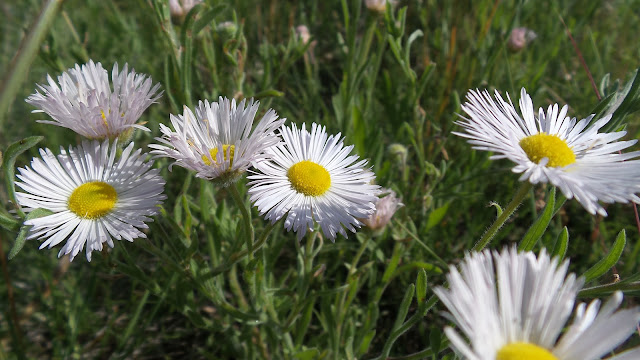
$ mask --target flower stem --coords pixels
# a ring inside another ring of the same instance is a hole
[[[268,236],[276,225],[280,223],[280,221],[273,223],[269,223],[263,230],[257,242],[254,244],[252,249],[244,249],[240,251],[236,252],[232,254],[228,257],[228,261],[223,264],[212,269],[210,275],[215,276],[230,269],[234,264],[241,260],[245,256],[250,253],[253,254],[262,247],[268,238]]]
[[[485,248],[497,233],[498,231],[511,216],[519,206],[533,185],[527,181],[524,181],[516,193],[511,201],[495,221],[484,234],[480,240],[475,245],[471,250],[478,252]]]
[[[254,234],[254,229],[252,225],[251,218],[250,209],[248,209],[244,200],[241,196],[235,184],[232,184],[228,187],[234,200],[237,204],[240,210],[243,217],[245,231],[245,235],[246,247],[248,251],[248,257],[250,261],[253,257],[253,244],[255,235]]]
[[[7,266],[5,254],[2,245],[4,239],[0,236],[0,263],[7,291],[7,299],[9,303],[9,318],[10,316],[9,324],[13,324],[13,329],[12,334],[16,343],[16,351],[19,359],[24,359],[23,338],[23,334],[16,309],[14,296],[12,282]]]

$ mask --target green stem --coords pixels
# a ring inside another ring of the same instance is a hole
[[[346,303],[347,303],[347,298],[350,291],[350,286],[340,293],[340,297],[339,304],[337,308],[337,313],[338,313],[336,326],[337,338],[340,340],[343,328],[343,323],[348,311],[349,307]],[[357,271],[357,265],[360,259],[367,247],[369,241],[366,237],[363,241],[359,249],[351,263],[347,277],[346,281],[346,285],[350,285],[353,281],[352,279],[354,275]],[[338,352],[338,349],[334,347],[334,352],[337,356]]]
[[[212,269],[211,276],[215,276],[229,269],[236,263],[246,256],[249,252],[254,253],[262,247],[266,241],[270,233],[275,226],[281,222],[279,221],[273,223],[269,223],[262,232],[257,242],[254,243],[252,250],[244,249],[233,254],[228,258],[229,260],[225,263]]]
[[[410,318],[394,331],[390,334],[388,339],[383,348],[381,356],[376,360],[389,359],[389,354],[393,345],[398,338],[405,333],[420,321],[423,321],[424,317],[430,309],[431,307],[428,302],[420,306],[417,312],[413,314]]]
[[[240,194],[235,184],[231,184],[228,188],[234,200],[238,206],[241,212],[244,221],[246,248],[251,251],[248,251],[248,257],[251,261],[253,257],[253,246],[255,234],[254,233],[254,229],[251,222],[251,218],[250,209],[248,209],[244,200]]]
[[[58,12],[63,0],[47,0],[43,6],[33,26],[28,27],[32,29],[23,40],[20,45],[13,60],[5,72],[6,77],[0,85],[0,128],[3,128],[3,123],[10,105],[13,101],[22,83],[26,78],[28,74],[28,70],[38,53],[42,41],[47,34]]]
[[[496,220],[489,228],[482,237],[471,250],[478,252],[485,248],[497,233],[498,231],[511,216],[519,206],[533,185],[527,181],[524,181],[516,193],[511,201]]]
[[[14,296],[12,282],[8,269],[5,255],[2,244],[4,240],[2,236],[0,236],[0,265],[6,286],[7,294],[7,300],[9,304],[9,308],[7,312],[9,315],[9,325],[13,324],[13,327],[9,326],[11,330],[11,334],[14,339],[16,346],[16,351],[18,359],[25,359],[23,339],[23,333],[16,309]]]

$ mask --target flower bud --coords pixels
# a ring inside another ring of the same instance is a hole
[[[517,52],[521,50],[537,37],[537,34],[533,31],[527,28],[523,27],[519,27],[513,29],[510,35],[507,45],[508,49],[513,52]]]
[[[408,154],[408,150],[404,145],[396,143],[389,145],[388,150],[391,156],[395,157],[398,162],[403,167],[405,166]]]
[[[171,17],[174,22],[179,24],[183,23],[186,16],[193,7],[198,4],[202,2],[202,0],[169,0],[169,6]]]
[[[391,6],[395,5],[395,1],[387,0],[365,0],[365,4],[366,6],[370,11],[380,13],[384,13],[386,10],[387,5],[391,5]]]
[[[395,191],[388,189],[381,189],[383,193],[387,193],[387,195],[379,199],[376,204],[376,210],[368,219],[364,219],[363,223],[373,231],[382,230],[387,225],[394,214],[400,207],[404,206],[396,196]]]
[[[300,25],[296,27],[295,32],[296,30],[296,35],[303,45],[307,45],[309,43],[310,39],[310,33],[308,27],[305,25]]]

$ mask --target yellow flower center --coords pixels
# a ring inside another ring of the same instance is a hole
[[[543,132],[526,137],[520,140],[519,144],[532,162],[538,163],[544,158],[548,158],[549,160],[547,164],[548,167],[563,167],[575,162],[576,158],[574,153],[564,140],[555,135],[550,135]]]
[[[226,144],[222,146],[224,159],[225,161],[229,159],[231,167],[233,165],[233,161],[235,149],[235,145],[226,145]],[[217,158],[218,149],[217,147],[209,150],[210,155],[211,157],[217,165],[216,156]],[[207,166],[209,166],[212,164],[208,157],[207,156],[203,154],[202,159]],[[229,147],[231,149],[228,151]]]
[[[514,342],[516,343],[511,343],[504,346],[496,353],[496,360],[557,360],[559,359],[546,349],[533,344],[521,342]]]
[[[287,176],[293,188],[298,192],[308,196],[319,196],[325,193],[330,188],[331,182],[331,178],[329,172],[324,167],[309,160],[305,160],[292,165],[287,172]]]
[[[68,206],[70,211],[80,217],[88,219],[94,219],[102,217],[111,211],[114,207],[118,198],[116,190],[109,184],[99,181],[94,181],[83,184],[76,188],[68,199]]]

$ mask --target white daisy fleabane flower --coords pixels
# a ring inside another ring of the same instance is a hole
[[[126,140],[130,138],[133,132],[134,128],[149,131],[146,127],[136,123],[144,111],[162,95],[158,91],[160,84],[152,85],[152,79],[143,74],[136,74],[134,70],[128,73],[128,64],[119,72],[117,62],[113,67],[111,79],[113,87],[111,86],[108,73],[100,63],[90,62],[81,66],[77,64],[58,77],[58,85],[51,76],[47,75],[48,85],[37,85],[42,92],[38,91],[27,98],[25,101],[39,109],[33,112],[45,112],[55,121],[38,120],[38,122],[55,125],[68,128],[89,139],[115,139]]]
[[[268,110],[252,131],[255,116],[260,102],[243,100],[236,106],[236,101],[220,97],[219,102],[200,101],[193,114],[190,108],[184,107],[184,115],[170,115],[174,131],[161,123],[160,126],[163,136],[155,139],[163,144],[152,144],[148,147],[155,149],[151,153],[158,157],[168,157],[177,160],[174,164],[196,172],[197,177],[211,180],[223,186],[228,185],[239,178],[253,163],[267,159],[266,149],[281,142],[274,132],[287,119],[280,119],[273,109]]]
[[[257,163],[256,167],[259,172],[248,176],[250,198],[261,214],[273,223],[286,215],[284,227],[289,231],[293,229],[297,234],[298,239],[302,238],[308,230],[312,231],[315,223],[319,224],[324,235],[334,241],[338,232],[347,237],[345,227],[354,233],[361,224],[356,218],[366,218],[374,212],[379,186],[372,184],[376,176],[366,166],[367,160],[358,160],[358,155],[349,155],[354,145],[344,147],[340,134],[328,136],[324,127],[313,123],[310,132],[306,130],[305,123],[300,130],[293,123],[291,128],[284,126],[279,130],[284,142],[269,149],[273,156],[271,160]]]
[[[591,360],[600,359],[626,340],[636,329],[640,316],[640,308],[617,310],[622,300],[622,292],[617,292],[601,307],[600,300],[594,300],[589,305],[582,303],[577,306],[573,320],[564,334],[560,336],[572,312],[577,293],[582,287],[584,280],[572,273],[567,276],[568,260],[560,264],[543,250],[537,258],[533,252],[518,253],[515,248],[505,249],[500,253],[487,250],[467,255],[460,265],[461,273],[452,265],[447,276],[450,288],[437,287],[433,290],[450,312],[446,315],[458,328],[467,340],[451,327],[445,328],[445,332],[451,343],[452,348],[465,359],[474,360]],[[636,348],[606,359],[624,360],[640,359],[640,348]]]
[[[121,156],[116,160],[117,140],[111,147],[107,139],[102,143],[85,141],[79,146],[66,152],[61,146],[61,154],[56,156],[48,149],[40,149],[41,158],[33,158],[30,167],[20,168],[16,185],[24,191],[15,193],[18,202],[27,213],[38,208],[50,209],[54,214],[26,221],[24,225],[32,225],[27,239],[46,239],[39,248],[50,248],[68,239],[57,256],[69,254],[71,260],[86,246],[86,259],[91,262],[91,252],[95,250],[102,251],[104,241],[113,248],[113,239],[132,241],[136,238],[147,236],[138,229],[148,228],[145,222],[152,221],[151,217],[159,212],[158,206],[166,197],[163,193],[165,182],[157,169],[152,169],[152,161],[144,162],[146,155],[139,149],[133,152],[133,143],[124,149]]]
[[[456,123],[464,128],[465,133],[453,132],[467,139],[474,149],[495,152],[491,159],[506,158],[516,163],[513,172],[522,174],[519,180],[534,183],[550,183],[560,189],[567,198],[575,198],[591,214],[607,215],[606,210],[597,202],[614,203],[640,202],[640,198],[636,195],[640,190],[640,160],[631,160],[640,156],[640,151],[635,151],[621,154],[617,152],[635,144],[638,140],[616,141],[626,135],[625,131],[610,133],[597,133],[610,119],[610,115],[596,121],[589,126],[594,114],[580,121],[567,117],[568,105],[559,109],[558,104],[550,105],[545,113],[541,107],[536,116],[530,96],[523,87],[519,104],[521,116],[516,110],[508,95],[506,102],[496,90],[495,100],[485,91],[469,90],[466,103],[461,107],[470,117]]]

